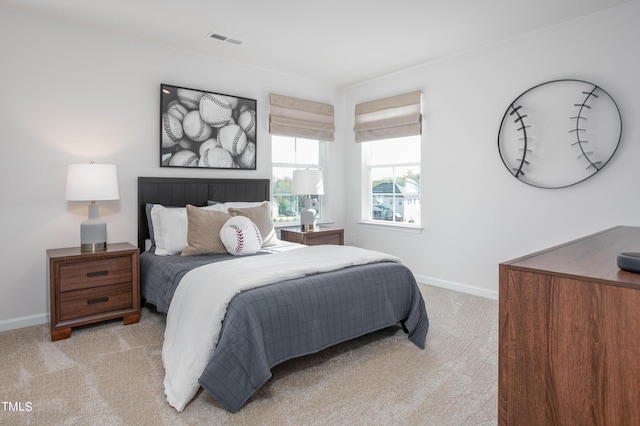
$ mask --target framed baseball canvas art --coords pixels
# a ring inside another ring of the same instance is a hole
[[[161,84],[160,139],[160,167],[188,167],[216,169],[256,169],[256,116],[257,100],[239,97],[203,90]]]

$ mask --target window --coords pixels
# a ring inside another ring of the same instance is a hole
[[[420,151],[421,137],[418,135],[407,137],[366,142],[362,146],[367,175],[366,183],[368,196],[368,206],[364,215],[364,219],[376,222],[408,224],[418,226],[420,225]]]
[[[291,195],[291,188],[293,171],[297,169],[322,169],[324,153],[326,142],[317,140],[272,135],[272,187],[273,201],[278,205],[278,215],[275,221],[288,223],[299,221],[299,213],[304,207],[304,195]],[[322,195],[312,195],[312,206],[317,212],[317,219],[323,218]]]

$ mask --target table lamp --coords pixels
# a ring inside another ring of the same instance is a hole
[[[93,252],[106,250],[106,224],[99,216],[99,209],[96,201],[120,199],[116,166],[109,164],[97,164],[93,163],[87,164],[77,164],[68,166],[66,185],[66,193],[65,200],[70,201],[90,201],[88,208],[88,219],[81,224],[80,235],[82,252]]]
[[[302,231],[311,231],[315,230],[316,220],[316,210],[311,208],[311,195],[324,195],[322,175],[322,170],[317,170],[306,169],[302,170],[293,170],[292,194],[297,195],[305,195],[305,209],[301,211],[300,216],[301,227]]]

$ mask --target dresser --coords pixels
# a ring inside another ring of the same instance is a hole
[[[313,231],[306,231],[282,229],[281,231],[281,239],[285,241],[293,242],[308,245],[320,245],[327,244],[344,245],[344,230],[340,228],[319,228]]]
[[[640,228],[620,226],[568,243],[499,264],[499,349],[498,420],[501,425],[640,425],[640,275],[620,270],[617,266],[616,257],[619,252],[640,252]]]
[[[140,296],[139,249],[127,243],[108,244],[107,250],[96,252],[81,252],[79,247],[54,249],[47,250],[50,299],[50,315],[51,337],[53,341],[64,339],[71,336],[72,327],[84,325],[121,317],[125,325],[138,322],[140,318]]]

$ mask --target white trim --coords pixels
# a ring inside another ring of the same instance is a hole
[[[498,291],[490,290],[474,286],[434,278],[421,275],[414,275],[418,283],[420,283],[434,286],[448,289],[460,292],[474,295],[494,300],[498,300]]]
[[[49,317],[48,313],[40,314],[22,317],[16,318],[0,321],[0,332],[5,331],[23,328],[26,327],[43,324],[49,322]]]
[[[357,222],[357,223],[365,228],[379,229],[412,233],[421,233],[424,228],[420,226],[414,225],[410,225],[399,222],[383,221],[366,221],[362,220]]]

